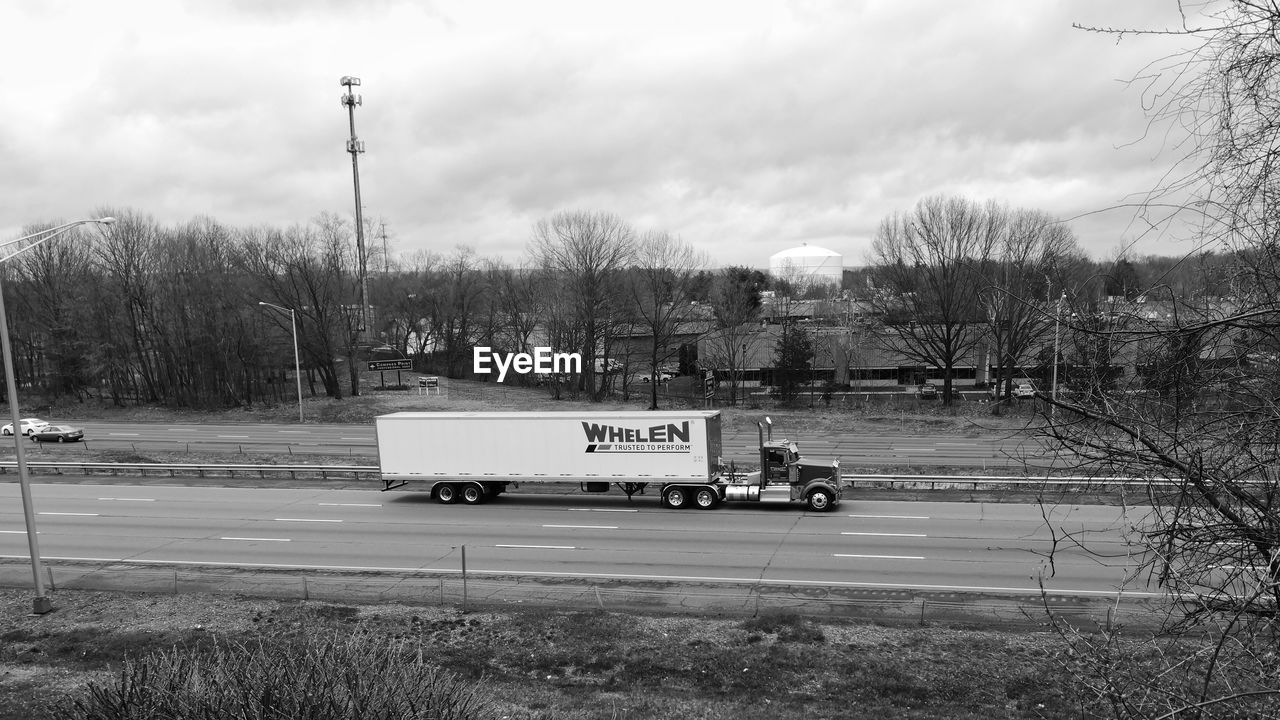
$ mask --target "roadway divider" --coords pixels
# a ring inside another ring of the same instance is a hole
[[[354,479],[379,479],[381,470],[375,465],[256,464],[192,463],[143,463],[54,461],[28,461],[26,465],[31,473],[61,474],[108,475],[227,477],[349,478]],[[1092,490],[1144,488],[1151,486],[1176,486],[1180,482],[1165,478],[1065,476],[1035,477],[1004,475],[912,475],[844,474],[845,487],[851,489],[892,488],[967,489],[1022,488],[1087,489]],[[16,472],[16,461],[0,461],[0,474]]]
[[[59,461],[27,461],[26,465],[30,473],[63,474],[73,473],[86,475],[101,474],[105,475],[228,477],[256,477],[323,478],[378,478],[381,472],[377,466],[295,464],[145,463]],[[0,474],[16,472],[16,461],[1,461]]]

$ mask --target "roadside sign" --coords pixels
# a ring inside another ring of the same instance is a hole
[[[368,361],[368,371],[403,370],[413,370],[413,363],[412,359],[393,359],[391,360],[380,360]]]

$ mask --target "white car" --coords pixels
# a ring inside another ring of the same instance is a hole
[[[48,426],[50,423],[39,418],[22,418],[20,421],[21,434],[25,436],[30,435],[33,430],[38,430]],[[12,422],[4,425],[0,431],[6,436],[11,436],[14,434]]]
[[[675,374],[665,370],[658,370],[656,374],[658,382],[667,382],[675,378]],[[647,373],[642,375],[640,379],[643,383],[651,383],[651,375]]]
[[[1024,383],[1014,387],[1013,396],[1020,399],[1035,397],[1035,389],[1033,385]]]

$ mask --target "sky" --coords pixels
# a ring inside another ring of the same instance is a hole
[[[0,5],[7,103],[0,115],[0,238],[13,239],[35,224],[92,217],[103,208],[125,208],[176,226],[204,216],[237,227],[303,225],[325,212],[353,218],[355,204],[343,75],[361,78],[354,127],[366,150],[359,157],[359,183],[369,241],[401,259],[468,246],[482,256],[522,261],[535,223],[562,211],[612,212],[640,232],[665,230],[706,253],[713,265],[767,267],[770,255],[805,243],[835,250],[849,267],[864,264],[880,221],[932,195],[954,195],[1043,211],[1070,223],[1086,253],[1103,260],[1121,252],[1175,254],[1167,239],[1144,232],[1129,205],[1158,184],[1177,156],[1166,133],[1150,131],[1140,87],[1129,81],[1189,40],[1175,37],[1090,33],[1072,25],[1165,29],[1181,24],[1176,0],[843,1],[839,0],[438,0],[8,0]]]

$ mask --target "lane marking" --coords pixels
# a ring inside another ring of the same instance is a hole
[[[0,530],[0,533],[5,534],[23,534],[23,535],[27,534],[25,530]],[[37,535],[44,534],[38,531],[37,531]]]
[[[577,525],[545,524],[544,523],[543,528],[558,528],[581,529],[618,529],[618,526]]]
[[[606,512],[618,512],[635,513],[640,511],[637,509],[615,509],[593,508],[567,508],[567,510],[572,511]]]
[[[109,432],[107,436],[139,436],[141,433],[117,432]]]
[[[883,533],[861,532],[842,532],[841,535],[858,536],[896,537],[927,537],[927,534],[915,533]]]
[[[873,515],[851,514],[846,516],[852,518],[875,519],[917,519],[926,520],[931,518],[928,516],[898,515]]]
[[[340,523],[344,520],[338,519],[321,519],[299,518],[274,518],[273,521],[290,522],[309,522],[332,523]]]
[[[280,542],[290,542],[291,540],[287,538],[271,538],[249,537],[222,537],[219,539],[226,541],[257,541]]]
[[[331,503],[321,502],[316,504],[320,506],[358,507],[382,507],[382,504],[362,503]]]
[[[671,575],[608,573],[582,573],[547,571],[470,570],[469,573],[478,575],[624,579],[634,580],[739,583],[771,585],[802,585],[820,587],[836,587],[949,591],[998,592],[1028,594],[1039,597],[1044,593],[1052,595],[1085,595],[1092,596],[1170,598],[1170,594],[1140,591],[1023,587],[951,585],[907,583],[887,583],[794,579],[763,579],[756,577],[685,576]],[[371,571],[460,575],[462,570],[454,568],[350,566],[175,560],[134,558],[130,559],[62,556],[41,556],[47,560],[124,563],[146,565],[168,565],[246,568]],[[0,559],[29,560],[30,555],[0,555]]]
[[[99,513],[90,513],[68,512],[39,512],[38,515],[63,516],[99,516]]]
[[[494,546],[500,548],[533,549],[556,549],[573,550],[577,548],[574,546],[536,545],[508,544],[499,544]]]
[[[216,435],[215,437],[222,439],[247,439],[251,436],[247,435]]]
[[[875,555],[853,554],[833,554],[833,557],[853,558],[874,559],[910,560],[924,560],[924,556],[910,556],[888,555]]]
[[[278,430],[279,433],[284,434],[310,434],[310,431],[304,430]]]
[[[154,502],[155,498],[130,498],[108,497],[99,497],[98,501],[121,501],[144,502]]]

